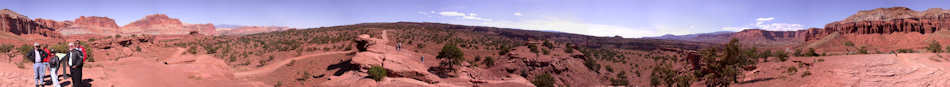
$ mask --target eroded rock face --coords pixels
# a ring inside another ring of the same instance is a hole
[[[117,29],[118,27],[118,26],[113,19],[107,17],[89,16],[81,16],[81,17],[74,20],[73,23],[74,24],[80,26],[89,28],[106,29]]]
[[[59,36],[59,33],[53,31],[56,29],[46,26],[40,22],[37,22],[25,16],[19,14],[8,9],[2,9],[4,10],[0,10],[0,30],[13,33],[18,35],[25,34],[37,34],[45,36]]]
[[[211,35],[215,33],[215,28],[213,24],[183,24],[180,20],[168,17],[167,15],[161,14],[152,14],[154,15],[149,15],[142,19],[133,22],[127,25],[121,27],[124,33],[134,33],[157,34],[173,34],[180,35],[189,34],[189,32],[198,32],[207,35]]]
[[[790,40],[807,41],[820,39],[825,36],[833,33],[850,34],[879,34],[902,33],[918,33],[925,34],[943,30],[950,30],[950,10],[945,10],[938,8],[934,8],[923,11],[914,11],[908,8],[902,7],[894,7],[890,8],[881,8],[861,11],[843,20],[826,24],[824,28],[813,28],[795,31],[766,31],[758,29],[751,29],[736,33],[732,37],[741,39],[746,38],[772,40]]]

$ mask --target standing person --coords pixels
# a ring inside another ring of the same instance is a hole
[[[49,51],[48,51],[50,55],[45,59],[45,61],[49,69],[49,71],[51,78],[53,87],[60,87],[59,82],[57,71],[59,68],[59,60],[58,56],[54,55],[56,54],[51,52],[56,50],[51,50]]]
[[[85,48],[81,46],[80,40],[76,40],[69,53],[71,59],[70,60],[70,76],[72,79],[73,85],[74,83],[73,87],[78,87],[85,86],[83,81],[82,83],[82,70],[83,62],[89,57],[87,56]]]
[[[33,46],[33,51],[27,54],[27,57],[30,58],[34,58],[34,74],[35,86],[37,87],[41,87],[44,82],[43,81],[43,76],[45,76],[44,68],[45,64],[43,64],[43,58],[49,57],[48,56],[48,52],[45,51],[41,49],[39,43],[34,42]]]

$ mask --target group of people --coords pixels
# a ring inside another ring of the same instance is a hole
[[[44,77],[46,76],[50,76],[53,83],[51,84],[55,87],[60,87],[59,82],[57,71],[62,63],[63,62],[67,62],[69,70],[69,75],[64,74],[64,76],[71,77],[73,83],[73,87],[78,87],[82,86],[82,64],[88,56],[85,54],[86,50],[81,46],[77,44],[81,43],[77,40],[77,41],[68,43],[68,50],[63,51],[67,53],[52,53],[56,50],[49,50],[47,46],[42,46],[38,43],[34,43],[32,51],[26,56],[34,59],[34,67],[35,73],[34,79],[36,82],[36,87],[42,87],[44,83]],[[49,69],[49,75],[44,72]]]

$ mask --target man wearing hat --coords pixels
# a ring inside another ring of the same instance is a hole
[[[42,61],[46,58],[49,57],[48,52],[41,48],[39,43],[34,42],[33,47],[34,45],[33,50],[32,52],[28,53],[27,57],[29,58],[33,58],[35,74],[34,79],[36,81],[36,85],[34,86],[40,87],[44,83],[43,80],[43,76],[45,76],[45,66],[46,64]]]

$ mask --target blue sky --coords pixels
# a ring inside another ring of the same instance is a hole
[[[81,16],[104,16],[112,18],[121,26],[142,18],[146,15],[159,13],[166,14],[174,18],[178,18],[187,23],[202,23],[277,26],[286,26],[301,28],[332,26],[371,22],[396,22],[400,21],[421,22],[431,22],[539,30],[548,30],[599,36],[611,36],[618,35],[626,37],[660,36],[666,34],[678,35],[722,31],[736,31],[747,28],[761,28],[769,30],[794,30],[812,27],[822,27],[827,23],[843,19],[858,11],[884,7],[903,6],[920,11],[929,8],[939,8],[950,9],[950,1],[944,0],[4,0],[0,7],[10,9],[33,18],[42,18],[58,20],[72,20]]]

